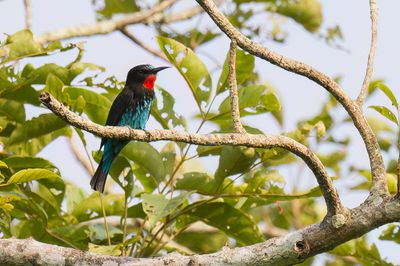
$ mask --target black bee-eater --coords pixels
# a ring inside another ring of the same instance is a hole
[[[169,67],[154,67],[150,65],[138,65],[131,69],[128,73],[125,86],[121,93],[117,96],[112,105],[107,118],[106,125],[115,126],[127,126],[136,129],[144,129],[149,117],[154,97],[154,85],[157,73],[162,70]],[[102,158],[96,171],[90,182],[92,189],[103,192],[109,170],[113,161],[122,149],[130,141],[115,139],[102,138],[101,142],[100,149],[104,146],[104,150]]]

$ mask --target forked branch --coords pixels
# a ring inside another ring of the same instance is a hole
[[[69,124],[76,127],[92,133],[101,137],[135,140],[150,142],[154,141],[167,140],[178,142],[183,142],[198,145],[217,146],[221,145],[244,146],[259,148],[283,148],[299,156],[308,166],[314,174],[320,187],[327,206],[328,217],[343,213],[344,209],[330,178],[324,166],[317,156],[309,149],[305,146],[285,136],[276,135],[265,135],[243,134],[231,133],[233,134],[207,134],[203,135],[186,132],[179,132],[175,130],[157,130],[149,131],[137,130],[126,127],[120,127],[102,126],[86,120],[71,111],[54,98],[48,92],[42,92],[40,96],[40,101],[54,113]]]
[[[236,41],[238,45],[244,50],[254,55],[280,67],[286,70],[308,78],[312,80],[324,88],[335,97],[335,98],[345,109],[351,118],[354,124],[364,141],[369,157],[372,175],[372,185],[371,194],[388,194],[387,186],[385,176],[385,168],[377,139],[370,127],[357,103],[352,100],[335,81],[323,73],[304,63],[287,58],[270,50],[259,43],[253,42],[236,29],[229,21],[219,10],[212,0],[196,0],[204,9],[219,28],[232,40]]]

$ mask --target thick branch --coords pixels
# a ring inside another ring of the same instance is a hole
[[[280,136],[244,134],[239,134],[235,133],[229,134],[205,134],[207,135],[192,134],[188,132],[179,132],[175,130],[157,130],[149,131],[137,130],[126,127],[101,126],[90,121],[85,120],[71,111],[46,92],[42,92],[40,96],[40,101],[63,120],[74,126],[102,137],[144,141],[148,142],[153,141],[167,140],[188,143],[198,145],[217,146],[222,145],[245,146],[259,148],[273,148],[277,147],[285,149],[299,156],[308,166],[313,172],[321,189],[327,205],[328,217],[343,212],[343,208],[335,188],[322,163],[316,155],[305,146],[285,136]]]
[[[230,45],[229,60],[229,77],[230,96],[230,100],[232,119],[233,126],[234,130],[238,133],[246,133],[246,132],[241,123],[240,118],[240,112],[239,105],[238,92],[236,76],[236,53],[237,45],[235,41],[233,40]]]
[[[372,230],[384,224],[395,221],[400,219],[400,203],[398,199],[375,196],[374,204],[362,205],[350,211],[348,215],[344,226],[337,228],[326,221],[293,232],[281,237],[273,238],[265,242],[245,247],[231,249],[227,247],[216,253],[201,255],[185,256],[175,252],[162,257],[150,258],[115,257],[95,254],[38,242],[32,239],[0,239],[0,265],[24,265],[28,264],[41,265],[73,265],[77,264],[94,265],[105,265],[122,264],[127,266],[140,265],[291,265],[302,262],[307,258],[329,250],[349,240],[359,237]]]
[[[333,95],[338,102],[343,106],[353,121],[353,122],[363,139],[368,153],[371,167],[372,177],[372,186],[371,194],[379,193],[388,194],[387,186],[385,176],[384,164],[377,139],[366,120],[358,105],[354,102],[351,99],[335,81],[326,75],[308,65],[298,61],[286,58],[264,47],[260,44],[252,41],[238,31],[218,9],[212,0],[196,0],[210,16],[216,24],[231,40],[235,40],[242,49],[254,55],[280,67],[288,71],[301,75],[310,79],[320,85]]]
[[[357,102],[360,107],[362,106],[366,96],[368,92],[368,89],[370,82],[373,70],[373,66],[375,55],[376,48],[377,44],[377,31],[378,25],[377,21],[378,17],[377,5],[376,0],[370,0],[369,2],[370,8],[371,30],[371,43],[366,70],[365,76],[364,79],[360,93],[357,99]]]
[[[128,38],[134,42],[136,44],[148,52],[155,56],[164,60],[165,61],[169,62],[164,54],[154,49],[143,42],[131,33],[127,28],[128,27],[124,27],[119,31],[123,34]]]
[[[140,23],[145,23],[148,21],[154,21],[153,15],[161,13],[164,10],[169,7],[177,1],[175,0],[164,0],[149,10],[141,11],[132,14],[124,17],[118,20],[109,20],[97,22],[97,23],[61,29],[51,33],[47,33],[39,37],[37,41],[43,43],[59,40],[67,39],[77,37],[91,36],[101,34],[106,34],[129,25]],[[161,22],[164,16],[158,16]]]

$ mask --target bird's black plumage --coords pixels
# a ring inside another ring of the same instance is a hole
[[[126,83],[124,88],[114,101],[110,109],[106,123],[106,125],[115,126],[128,126],[137,129],[144,129],[150,114],[151,107],[154,97],[154,92],[153,88],[157,72],[158,72],[168,67],[163,67],[155,68],[150,65],[138,65],[130,70],[128,73]],[[129,141],[114,139],[102,138],[100,149],[104,146],[104,151],[103,156],[95,173],[90,182],[92,189],[103,192],[107,176],[110,168],[113,161],[122,149]]]

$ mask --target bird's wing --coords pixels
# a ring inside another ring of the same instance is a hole
[[[124,88],[122,92],[117,96],[112,104],[107,118],[106,125],[111,126],[117,126],[122,116],[128,107],[135,108],[134,103],[133,91],[126,88]],[[102,138],[100,149],[104,144],[106,140],[106,138]]]

